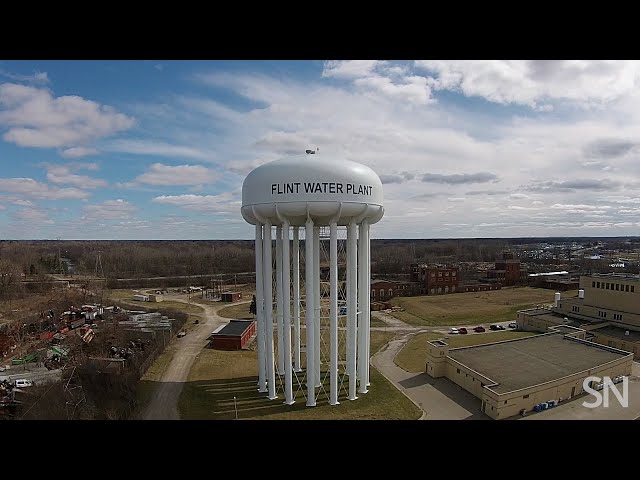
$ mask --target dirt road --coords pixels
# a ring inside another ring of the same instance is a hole
[[[228,323],[229,319],[221,317],[216,312],[229,304],[209,305],[191,300],[191,304],[198,305],[204,309],[204,321],[198,325],[195,325],[185,337],[175,340],[177,348],[172,360],[160,380],[152,399],[139,418],[146,420],[180,420],[177,404],[184,385],[196,356],[206,345],[208,336],[220,325]],[[187,302],[180,298],[167,296],[167,300]]]

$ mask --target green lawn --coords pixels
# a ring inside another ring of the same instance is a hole
[[[423,333],[413,336],[396,356],[394,362],[400,367],[408,372],[424,372],[426,359],[426,343],[431,340],[442,339],[443,335],[431,333]],[[478,334],[456,335],[446,337],[446,342],[453,348],[469,346],[495,342],[525,337],[536,334],[533,332],[501,331]]]
[[[377,371],[371,367],[370,392],[360,396],[359,400],[353,402],[346,399],[346,384],[342,385],[339,398],[340,406],[329,406],[327,396],[322,392],[315,408],[305,407],[304,389],[295,392],[296,403],[292,406],[282,405],[283,395],[281,391],[277,400],[269,401],[264,395],[257,392],[257,355],[255,351],[228,352],[205,349],[196,358],[179,401],[179,410],[182,419],[231,419],[235,418],[234,397],[235,395],[239,419],[418,419],[422,412]],[[392,339],[394,334],[383,332],[372,332],[371,341],[371,350],[373,354]],[[328,376],[323,382],[325,390],[329,391]]]
[[[409,324],[418,326],[441,325],[462,325],[492,323],[511,320],[515,320],[518,310],[534,307],[539,304],[552,303],[554,299],[554,290],[525,287],[521,287],[482,292],[473,292],[442,295],[407,297],[398,297],[393,299],[392,303],[402,307],[404,311],[390,313],[395,317]],[[564,297],[572,296],[575,292],[565,292]]]

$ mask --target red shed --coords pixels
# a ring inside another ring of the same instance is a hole
[[[245,348],[256,333],[256,322],[252,320],[236,320],[234,319],[220,329],[213,332],[210,338],[211,342],[211,347],[222,350],[239,350]]]
[[[223,292],[221,295],[221,300],[224,302],[234,302],[238,301],[242,299],[242,295],[241,292]]]

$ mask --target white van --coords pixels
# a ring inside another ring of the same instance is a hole
[[[22,388],[29,387],[33,386],[33,382],[31,380],[23,379],[17,379],[15,382],[15,387],[18,388]]]

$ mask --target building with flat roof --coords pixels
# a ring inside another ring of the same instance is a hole
[[[241,350],[247,346],[256,333],[256,322],[252,320],[239,320],[233,319],[227,324],[219,328],[213,332],[209,339],[211,348],[223,350]]]
[[[594,274],[581,276],[578,296],[564,297],[558,292],[554,305],[536,309],[519,311],[517,322],[520,329],[528,331],[546,331],[551,326],[563,324],[572,324],[587,331],[587,338],[595,342],[628,351],[640,357],[640,278],[636,275],[609,273],[611,274]]]
[[[583,381],[588,376],[611,377],[630,375],[634,354],[585,340],[586,332],[580,328],[565,325],[552,327],[552,332],[523,338],[461,348],[450,348],[444,340],[428,341],[426,371],[432,377],[446,377],[481,400],[482,404],[481,410],[491,418],[501,419],[532,411],[538,405],[544,402],[563,402],[583,393]]]

